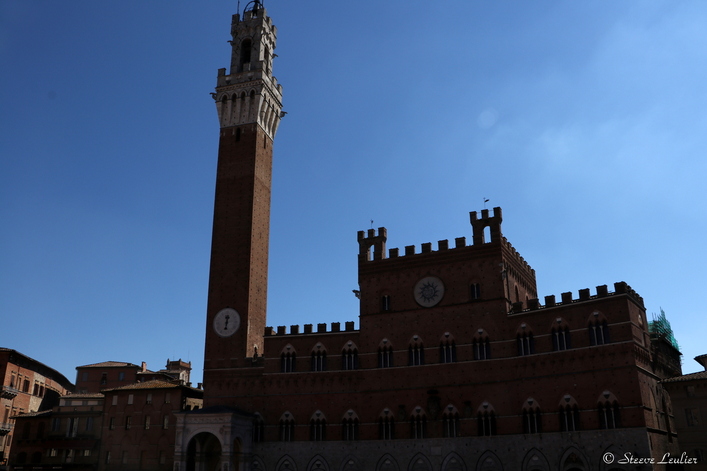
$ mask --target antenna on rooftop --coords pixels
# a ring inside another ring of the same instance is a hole
[[[486,203],[489,202],[489,199],[484,197],[483,199],[484,205],[484,209],[486,209]]]
[[[371,225],[371,229],[373,229],[374,221],[372,218],[370,221]]]

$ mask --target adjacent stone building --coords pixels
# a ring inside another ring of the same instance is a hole
[[[689,470],[707,470],[707,354],[695,357],[695,361],[701,364],[704,370],[694,373],[668,378],[662,382],[665,389],[669,392],[675,413],[675,422],[679,438],[679,442],[682,450],[698,460],[698,464],[689,466]]]
[[[501,208],[470,213],[471,241],[464,237],[387,250],[387,228],[358,232],[359,329],[354,322],[266,328],[269,215],[273,140],[281,117],[282,88],[271,74],[277,30],[259,1],[254,1],[232,18],[231,70],[219,69],[214,97],[220,125],[204,366],[204,410],[179,415],[174,470],[330,470],[365,471],[553,470],[638,469],[615,464],[627,451],[641,459],[679,453],[671,404],[659,380],[680,374],[679,352],[650,337],[643,298],[623,282],[538,299],[535,272],[503,235]]]
[[[6,348],[0,348],[0,376],[2,390],[0,392],[0,444],[0,466],[6,466],[13,441],[16,437],[15,416],[49,409],[58,403],[60,396],[74,390],[74,385],[59,372],[15,350]]]
[[[139,366],[130,363],[109,361],[77,367],[77,380],[83,393],[62,395],[56,406],[36,412],[24,413],[11,417],[15,422],[15,440],[9,462],[12,470],[46,470],[53,469],[76,470],[171,470],[173,465],[175,433],[178,413],[201,409],[203,391],[189,385],[190,364],[180,360],[168,361],[165,369],[157,372],[148,371],[144,362]]]

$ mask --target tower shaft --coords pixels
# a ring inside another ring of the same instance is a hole
[[[254,8],[243,15],[233,15],[231,30],[232,50],[230,74],[224,69],[218,70],[215,98],[220,127],[208,296],[204,377],[205,384],[216,381],[230,369],[246,366],[263,351],[263,337],[266,319],[269,231],[273,140],[280,120],[282,88],[272,75],[272,63],[277,31],[264,10],[256,3]]]

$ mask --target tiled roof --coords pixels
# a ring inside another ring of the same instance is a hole
[[[693,373],[666,379],[662,381],[663,383],[678,382],[698,380],[707,380],[707,371],[701,371],[699,372]]]
[[[110,389],[102,390],[105,392],[109,391],[128,390],[158,389],[177,388],[184,386],[177,382],[173,382],[161,380],[153,380],[151,381],[146,381],[135,383],[128,385]]]
[[[90,394],[69,394],[61,396],[63,398],[68,398],[95,399],[103,399],[104,395],[100,393],[92,393]]]
[[[77,367],[78,368],[104,367],[131,367],[142,368],[139,366],[131,363],[111,361],[102,362],[93,364],[85,365]]]
[[[11,416],[8,418],[25,417],[33,417],[49,415],[52,413],[52,410],[46,410],[44,411],[30,412],[17,415]]]

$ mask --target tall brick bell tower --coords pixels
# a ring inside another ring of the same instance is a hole
[[[269,232],[273,140],[281,117],[282,88],[271,73],[276,41],[276,28],[258,0],[249,2],[242,15],[234,14],[231,23],[232,47],[230,73],[226,75],[226,69],[219,69],[214,97],[218,114],[220,129],[208,297],[204,371],[205,388],[207,405],[219,404],[216,384],[231,376],[228,370],[247,366],[262,352],[266,314]]]

